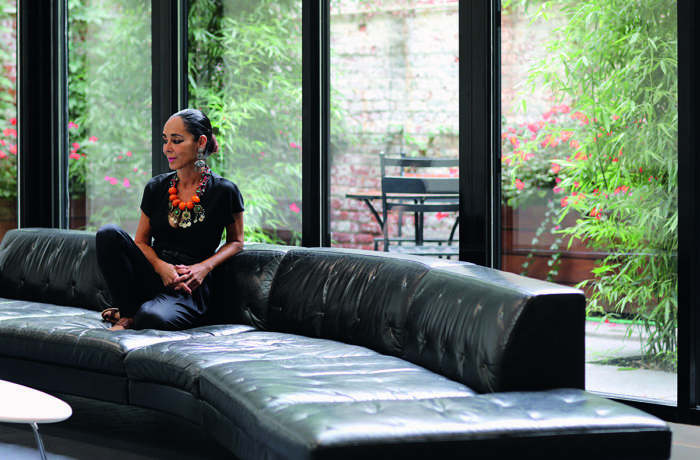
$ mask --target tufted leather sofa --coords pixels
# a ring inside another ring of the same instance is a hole
[[[68,230],[28,229],[10,231],[0,244],[0,378],[43,389],[162,410],[197,422],[241,459],[382,459],[397,456],[432,459],[459,458],[528,458],[665,459],[670,457],[671,434],[667,424],[638,410],[584,391],[584,297],[580,291],[465,263],[341,249],[311,249],[252,244],[213,273],[215,312],[210,325],[185,331],[108,331],[98,312],[112,304],[94,257],[95,234]]]

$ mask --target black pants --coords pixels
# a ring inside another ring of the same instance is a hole
[[[97,262],[113,298],[120,312],[121,317],[133,318],[135,329],[179,330],[199,326],[205,323],[208,295],[208,276],[201,286],[190,295],[165,287],[160,277],[148,260],[127,232],[115,225],[110,224],[101,228],[96,234]],[[183,262],[165,260],[169,263],[177,264]]]

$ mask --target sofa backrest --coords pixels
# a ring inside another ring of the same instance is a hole
[[[397,356],[463,383],[478,392],[513,391],[584,386],[584,339],[585,299],[581,291],[470,264],[373,252],[333,249],[290,250],[283,258],[274,280],[270,295],[267,329],[341,341],[371,348],[381,353]]]
[[[11,230],[6,233],[0,245],[0,297],[79,307],[99,311],[112,306],[113,302],[97,264],[95,253],[95,233],[72,230],[29,228],[31,229]]]

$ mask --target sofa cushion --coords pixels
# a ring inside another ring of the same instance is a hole
[[[368,347],[381,353],[399,355],[405,343],[405,317],[419,282],[429,271],[432,260],[425,257],[421,260],[380,253],[349,252],[341,250],[317,249],[313,251],[290,251],[281,262],[270,296],[270,314],[269,329],[277,331],[341,341]]]
[[[584,340],[585,298],[580,290],[531,279],[471,264],[372,252],[335,249],[317,249],[313,251],[289,251],[282,261],[271,290],[269,329],[289,333],[341,341],[370,348],[381,353],[398,356],[456,380],[479,392],[545,389],[564,386],[580,388],[584,386]],[[550,353],[555,359],[554,366],[549,358]]]
[[[246,245],[244,250],[222,264],[213,271],[211,289],[212,297],[211,322],[222,324],[245,324],[264,330],[267,326],[268,302],[271,286],[277,269],[282,258],[290,248],[280,246],[260,244]]]
[[[112,306],[113,302],[97,264],[95,253],[95,233],[82,231],[33,228],[7,231],[0,245],[0,297],[84,308],[99,311]]]
[[[406,318],[405,330],[407,339],[400,357],[463,383],[480,392],[537,390],[568,387],[584,389],[585,297],[577,290],[475,265],[456,264],[433,269],[421,279]]]
[[[196,396],[200,396],[199,383],[200,375],[205,369],[222,365],[229,365],[235,367],[242,363],[253,361],[263,363],[274,361],[292,360],[301,356],[328,359],[375,356],[376,352],[360,347],[355,347],[331,341],[314,339],[289,334],[254,331],[220,337],[199,337],[195,340],[188,340],[156,344],[130,352],[125,361],[128,376],[131,380],[156,383],[174,387],[190,392]]]
[[[320,459],[449,458],[629,458],[669,458],[670,433],[665,423],[638,410],[574,389],[477,395],[462,385],[395,358],[383,356],[326,360],[301,358],[281,361],[250,361],[212,366],[204,370],[200,378],[202,397],[205,402],[204,425],[218,440],[242,457],[296,460]]]
[[[124,359],[130,351],[158,343],[183,340],[199,337],[221,336],[241,330],[249,330],[250,326],[210,326],[182,331],[166,331],[146,330],[112,331],[108,330],[109,324],[102,322],[99,313],[79,308],[61,306],[24,301],[0,299],[0,356],[30,360],[36,362],[87,370],[99,373],[125,376]]]

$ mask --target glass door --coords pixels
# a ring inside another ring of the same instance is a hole
[[[364,2],[352,0],[335,0],[331,2],[330,27],[331,81],[331,154],[330,166],[331,220],[331,242],[332,246],[378,250],[384,250],[381,176],[432,176],[448,180],[458,178],[459,118],[459,37],[458,4],[457,0]],[[387,217],[388,249],[413,253],[415,244],[431,247],[419,249],[418,253],[438,254],[443,250],[432,247],[448,245],[458,248],[458,242],[449,238],[457,222],[457,212],[447,211],[428,213],[399,212],[395,207]],[[428,174],[419,162],[404,168],[395,164],[382,167],[381,154],[386,158],[405,158],[417,160],[456,160]],[[408,201],[423,200],[423,196],[412,196]],[[455,204],[459,198],[451,198]]]
[[[627,398],[676,403],[678,222],[677,167],[678,163],[677,60],[676,2],[672,0],[528,1],[503,1],[501,46],[502,120],[501,132],[502,166],[502,268],[513,272],[582,288],[587,295],[586,347],[586,389]]]

